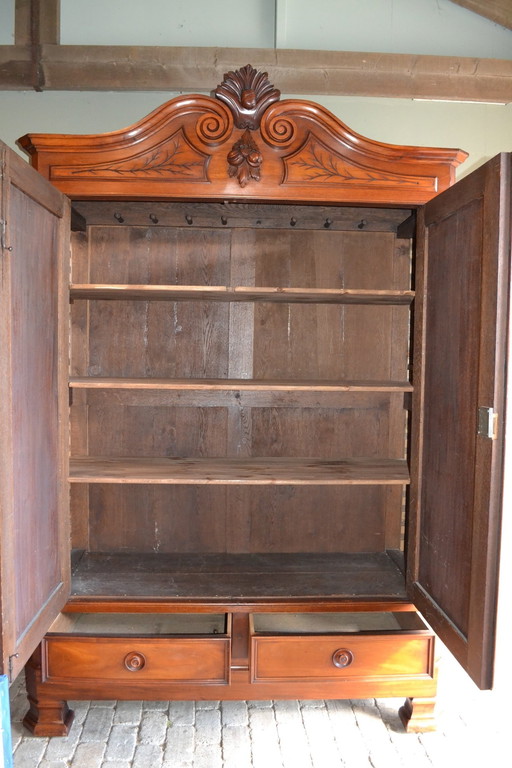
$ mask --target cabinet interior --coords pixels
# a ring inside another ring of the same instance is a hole
[[[110,202],[75,200],[71,261],[71,367],[70,371],[72,540],[74,555],[73,595],[193,598],[406,598],[403,571],[408,482],[408,426],[412,388],[411,349],[414,215],[410,209],[223,203]]]
[[[53,623],[48,632],[48,636],[68,635],[73,634],[84,636],[100,637],[104,636],[129,637],[167,637],[189,635],[197,636],[206,635],[226,636],[231,626],[226,615],[206,613],[199,614],[147,613],[108,613],[94,612],[92,613],[61,613]]]
[[[91,613],[63,613],[54,621],[47,634],[53,636],[74,634],[82,636],[151,637],[190,635],[194,636],[211,635],[226,636],[231,630],[231,622],[226,614],[200,613],[117,613],[95,611]],[[416,632],[426,630],[426,626],[416,612],[367,611],[343,612],[289,613],[251,613],[250,622],[251,634],[294,635],[363,634],[367,632]]]

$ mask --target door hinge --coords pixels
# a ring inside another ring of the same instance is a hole
[[[478,419],[477,434],[494,440],[497,438],[498,420],[498,415],[492,407],[478,407]]]
[[[0,220],[0,247],[5,250],[12,251],[12,246],[8,246],[6,243],[7,223],[5,220]]]
[[[20,654],[16,653],[9,656],[9,682],[13,683],[13,675],[12,677],[13,669],[13,660],[19,658],[19,655]]]

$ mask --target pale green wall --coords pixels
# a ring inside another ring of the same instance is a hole
[[[429,54],[512,59],[512,32],[447,0],[291,0],[155,0],[61,0],[61,43],[66,44],[146,45],[248,47],[270,47]],[[0,45],[14,43],[14,0],[0,0]]]
[[[61,43],[67,44],[149,45],[251,47],[271,47],[414,53],[503,58],[512,58],[512,32],[462,8],[449,0],[292,0],[138,0],[61,0]],[[14,42],[14,0],[0,0],[0,46]]]
[[[8,45],[14,43],[14,0],[0,0],[0,45]]]
[[[512,32],[447,0],[316,0],[312,3],[301,0],[277,0],[278,20],[276,31],[278,47],[308,49],[427,54],[437,55],[503,58],[512,58]]]
[[[512,58],[512,32],[462,8],[449,0],[290,0],[155,0],[86,0],[87,13],[84,13],[84,0],[61,0],[62,42],[67,44],[186,45],[237,47],[270,47],[393,52],[504,58]]]
[[[217,0],[213,2],[202,0],[86,0],[87,11],[84,15],[84,0],[61,0],[61,43],[68,44],[207,46],[236,47],[274,47],[274,16],[275,0]]]
[[[344,50],[366,50],[512,58],[512,32],[461,8],[448,0],[314,0],[243,0],[150,0],[88,0],[85,16],[83,0],[62,0],[62,43],[205,45],[261,47],[318,48]],[[461,175],[500,151],[512,151],[512,104],[502,106],[481,104],[422,102],[398,99],[315,96],[309,97],[326,106],[355,131],[374,139],[391,143],[459,147],[470,153],[470,159],[461,167]],[[175,94],[159,92],[130,93],[80,92],[0,92],[0,137],[13,148],[17,138],[27,132],[93,133],[114,130],[133,123]],[[1,43],[8,42],[14,0],[0,0]],[[252,60],[249,49],[240,61],[240,67]],[[209,92],[217,83],[204,83],[205,92]]]

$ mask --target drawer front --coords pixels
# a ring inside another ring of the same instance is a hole
[[[328,636],[252,637],[252,682],[335,681],[343,679],[399,677],[404,676],[434,676],[434,637],[428,634],[402,636],[396,635],[360,636],[348,635]]]
[[[48,679],[112,680],[133,682],[146,680],[183,683],[228,684],[230,665],[230,638],[142,638],[72,638],[55,637],[46,639],[46,669]]]

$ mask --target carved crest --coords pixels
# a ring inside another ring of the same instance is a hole
[[[238,70],[225,73],[223,82],[214,91],[215,96],[227,104],[233,114],[236,127],[254,130],[258,128],[263,113],[269,106],[280,98],[280,92],[270,83],[266,72],[258,72],[249,64]]]
[[[247,129],[242,136],[234,145],[228,155],[229,173],[230,177],[237,176],[240,186],[244,188],[250,180],[260,181],[260,170],[262,162],[262,156],[258,148],[249,131]]]

